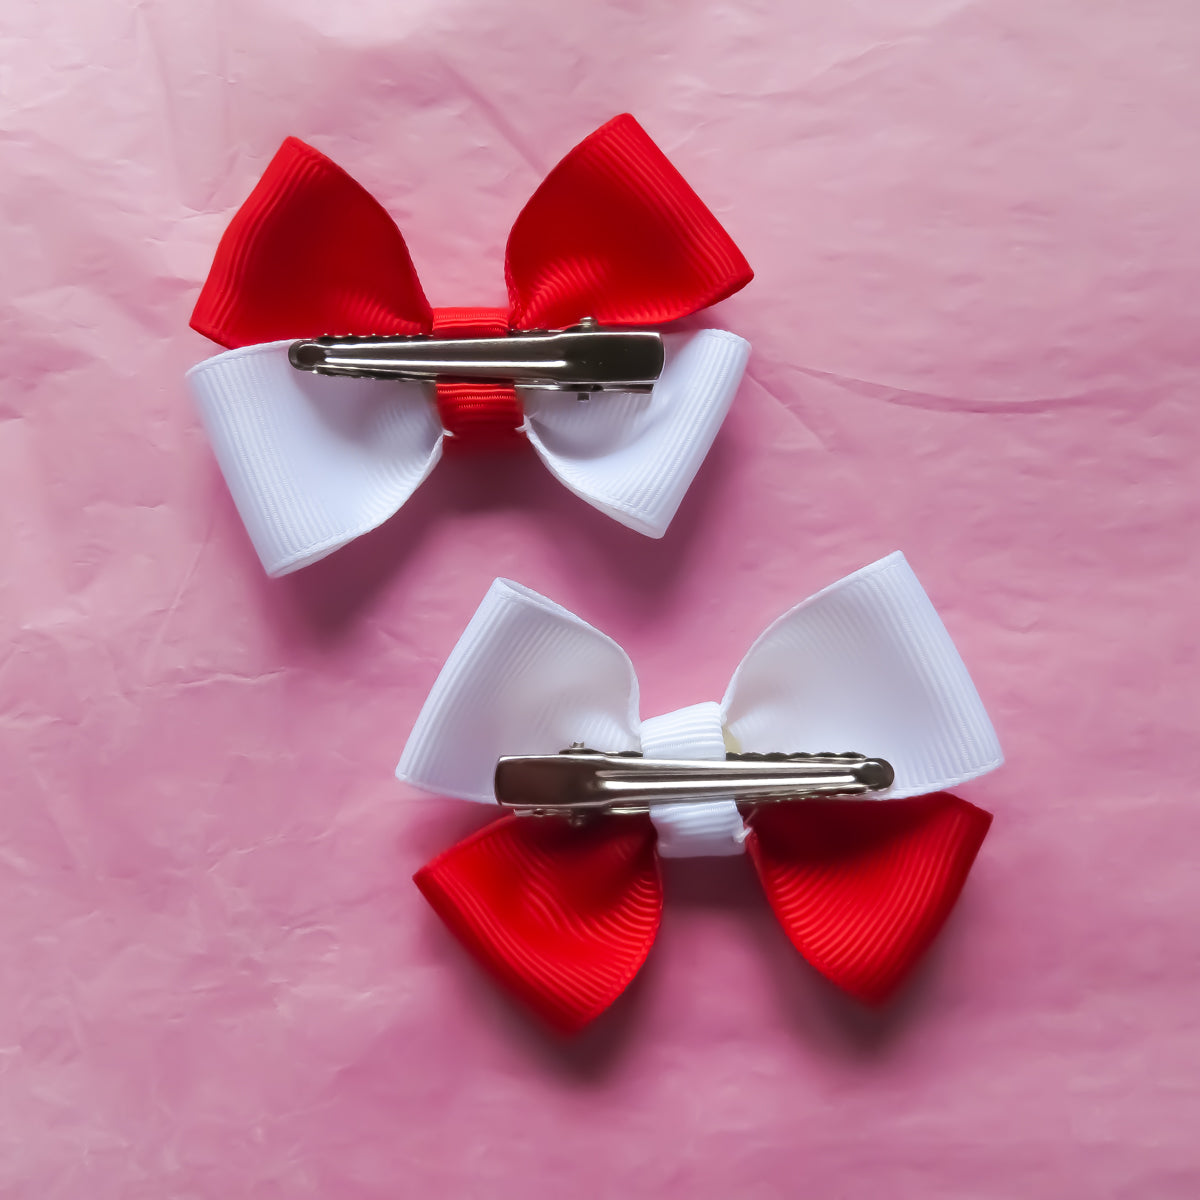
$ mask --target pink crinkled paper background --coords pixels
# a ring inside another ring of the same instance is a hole
[[[1200,1193],[1196,611],[1200,352],[1200,15],[1193,0],[959,0],[623,3],[262,1],[10,3],[0,18],[0,329],[0,630],[0,1196],[27,1199],[470,1197],[1191,1198]],[[766,622],[810,592],[897,547],[905,550],[966,659],[1007,750],[1008,766],[962,791],[997,819],[945,935],[899,1001],[875,1016],[836,996],[788,947],[742,859],[670,863],[664,928],[644,972],[616,1007],[576,1042],[550,1037],[497,994],[425,906],[408,877],[487,814],[402,788],[391,771],[428,687],[493,575],[509,575],[554,597],[622,641],[638,666],[646,715],[720,695],[737,660]],[[755,353],[730,417],[666,539],[655,543],[608,522],[552,482],[530,454],[442,464],[398,519],[312,570],[270,583],[255,561],[182,386],[183,370],[212,350],[186,323],[219,235],[285,134],[298,134],[339,160],[398,216],[433,304],[500,303],[506,229],[544,172],[592,127],[630,109],[729,228],[759,275],[711,319],[750,338]]]

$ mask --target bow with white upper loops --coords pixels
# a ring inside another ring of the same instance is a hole
[[[1003,757],[988,716],[951,638],[902,554],[895,553],[817,593],[778,619],[759,637],[736,670],[724,698],[641,721],[633,665],[617,643],[548,599],[509,581],[496,580],[436,680],[401,757],[396,775],[424,790],[494,804],[492,778],[500,756],[554,754],[575,743],[606,752],[637,751],[657,759],[723,759],[727,752],[855,751],[891,762],[895,782],[874,801],[813,800],[766,806],[745,818],[733,799],[651,807],[649,821],[629,816],[600,817],[579,829],[561,821],[509,816],[494,822],[420,871],[416,881],[442,917],[495,975],[556,1026],[576,1029],[608,1005],[631,979],[648,951],[662,907],[656,858],[750,853],[780,921],[804,956],[835,982],[866,1001],[880,1001],[896,987],[947,916],[992,818],[944,791],[1000,766]]]

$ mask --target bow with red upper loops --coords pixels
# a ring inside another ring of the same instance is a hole
[[[191,320],[193,328],[226,348],[330,334],[430,334],[435,337],[485,337],[515,330],[568,327],[589,316],[603,325],[661,324],[679,319],[728,297],[753,279],[749,264],[710,211],[631,115],[623,113],[606,123],[567,154],[540,185],[513,224],[504,258],[509,308],[430,307],[400,231],[378,201],[323,154],[296,138],[287,138],[223,236]],[[515,438],[523,414],[512,385],[446,380],[437,383],[438,414],[459,447],[502,444]]]
[[[437,376],[435,386],[393,380],[312,378],[288,365],[288,344],[324,336],[492,338],[516,331],[568,328],[589,318],[607,328],[672,322],[729,296],[753,278],[747,261],[713,215],[632,117],[621,114],[584,139],[550,172],[515,220],[505,254],[508,307],[430,307],[400,231],[380,204],[329,158],[297,139],[287,138],[223,236],[192,316],[192,327],[230,350],[193,367],[188,382],[235,503],[268,574],[284,574],[321,558],[390,518],[434,468],[444,448],[517,447],[527,442],[556,477],[591,506],[648,536],[662,537],[716,435],[742,376],[750,347],[743,339],[717,329],[667,336],[666,364],[648,396],[613,390],[584,406],[571,393],[519,392],[510,381]]]

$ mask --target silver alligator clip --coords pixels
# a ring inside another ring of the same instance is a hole
[[[410,337],[322,337],[294,342],[289,349],[289,360],[294,368],[329,375],[432,381],[438,377],[506,381],[519,387],[583,393],[607,391],[649,393],[662,372],[665,359],[661,334],[648,330],[601,327],[589,317],[577,325],[561,331],[522,331],[500,337],[437,339],[422,335]]]
[[[729,754],[723,762],[647,758],[635,753],[604,754],[577,745],[554,755],[500,757],[495,770],[495,796],[501,805],[530,816],[564,816],[576,820],[591,814],[634,814],[647,812],[651,806],[730,798],[742,805],[835,797],[855,797],[890,788],[895,776],[889,762],[855,753],[789,754]]]

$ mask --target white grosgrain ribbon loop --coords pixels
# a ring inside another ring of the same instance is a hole
[[[438,463],[444,436],[429,387],[409,382],[321,376],[292,368],[286,356],[290,342],[274,342],[227,351],[192,367],[187,380],[220,467],[251,539],[268,575],[283,575],[322,558],[384,522],[402,506]],[[668,360],[651,394],[602,393],[580,403],[575,393],[523,392],[527,419],[522,427],[545,466],[571,491],[616,521],[651,537],[662,537],[722,424],[744,372],[750,345],[743,339],[720,329],[664,337]]]
[[[503,579],[493,584],[435,682],[399,761],[397,777],[429,791],[492,804],[495,763],[502,754],[554,754],[576,742],[606,752],[639,750],[648,755],[715,759],[723,756],[726,745],[743,752],[854,751],[889,760],[896,781],[880,798],[901,798],[950,788],[998,767],[1003,757],[987,713],[941,620],[902,554],[895,553],[841,580],[788,611],[760,636],[737,668],[721,705],[697,704],[642,723],[638,716],[638,682],[628,656],[614,641],[545,597]],[[735,803],[727,800],[658,807],[653,815],[662,855],[680,856],[740,853],[744,834]]]

